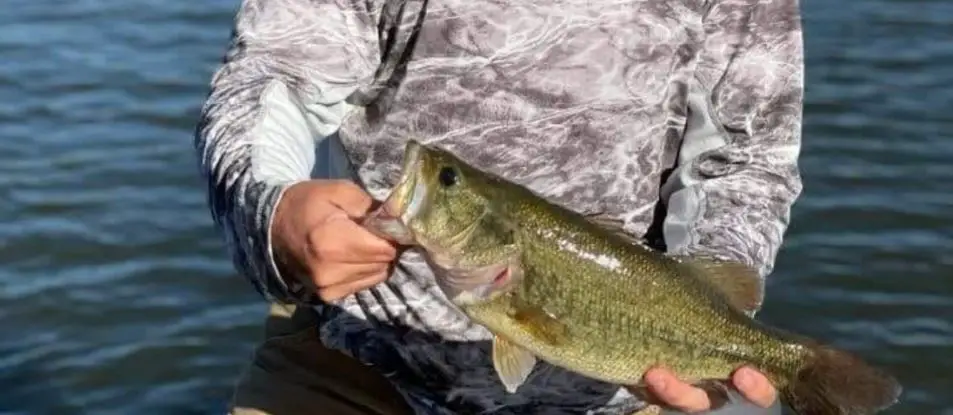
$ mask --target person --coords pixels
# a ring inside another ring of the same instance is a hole
[[[196,133],[196,148],[207,183],[210,209],[238,268],[273,306],[264,340],[235,387],[231,414],[437,414],[632,413],[650,404],[678,413],[778,413],[777,393],[763,375],[748,366],[735,371],[730,382],[739,391],[729,404],[713,409],[708,395],[658,365],[644,374],[648,395],[592,380],[541,362],[516,394],[505,393],[488,359],[488,334],[447,303],[419,255],[374,236],[359,223],[396,182],[404,142],[412,137],[445,149],[579,212],[599,212],[623,220],[626,231],[667,252],[739,260],[769,276],[801,184],[798,167],[803,90],[802,33],[797,0],[549,0],[526,2],[503,0],[243,0],[227,57],[214,76]]]

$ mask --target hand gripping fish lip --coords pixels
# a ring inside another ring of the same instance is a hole
[[[416,164],[420,154],[420,146],[415,140],[408,143],[401,171],[401,179],[395,186],[383,203],[364,220],[363,225],[369,230],[379,236],[402,245],[413,245],[416,239],[411,230],[406,225],[420,210],[427,191],[426,186],[417,179],[418,175],[412,169],[416,168]]]

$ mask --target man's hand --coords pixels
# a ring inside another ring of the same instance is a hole
[[[712,410],[710,401],[706,391],[681,381],[669,370],[660,367],[656,367],[648,370],[643,377],[647,391],[651,394],[650,399],[651,403],[686,413],[694,413]],[[759,372],[749,367],[743,367],[733,372],[731,380],[733,385],[743,396],[757,406],[768,408],[775,402],[777,395],[776,391],[767,378]]]
[[[323,301],[333,301],[378,284],[388,277],[391,265],[397,254],[393,245],[371,233],[356,222],[372,208],[373,200],[369,195],[353,183],[342,180],[312,180],[295,184],[287,190],[278,205],[272,225],[272,237],[276,256],[280,262],[305,284],[311,286]]]

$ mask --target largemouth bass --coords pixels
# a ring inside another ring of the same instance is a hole
[[[802,336],[765,325],[749,316],[761,303],[762,285],[756,272],[743,264],[707,258],[666,255],[647,247],[602,216],[586,216],[550,202],[530,190],[473,167],[451,153],[410,140],[405,150],[401,179],[367,226],[402,243],[419,247],[435,271],[437,282],[448,298],[470,318],[494,334],[492,356],[494,366],[506,390],[512,393],[526,380],[538,359],[592,378],[621,385],[638,386],[645,371],[655,364],[671,368],[679,377],[699,385],[715,397],[726,397],[725,381],[740,365],[750,365],[764,373],[779,390],[781,400],[801,415],[870,414],[896,403],[902,390],[896,379],[853,355]]]

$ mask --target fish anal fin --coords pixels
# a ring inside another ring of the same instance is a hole
[[[499,336],[494,336],[492,347],[492,359],[494,368],[508,393],[514,393],[526,380],[536,364],[536,360],[535,356],[525,349]]]
[[[720,408],[730,401],[730,397],[728,393],[728,385],[725,380],[719,379],[703,379],[689,383],[693,386],[702,390],[707,395],[711,410],[716,410]],[[637,398],[643,401],[658,403],[658,400],[648,387],[644,382],[640,382],[639,384],[628,386],[629,391]],[[642,415],[657,414],[661,413],[661,408],[656,405],[650,405],[630,415]]]
[[[728,385],[725,380],[713,379],[701,379],[703,380],[689,381],[691,385],[704,391],[709,399],[711,409],[716,410],[728,403],[730,399]],[[640,382],[639,384],[628,386],[628,390],[636,397],[647,402],[659,402],[648,386],[644,382]],[[651,406],[643,410],[649,410]],[[637,414],[642,415],[642,411]]]
[[[696,275],[710,282],[722,292],[733,306],[746,314],[751,315],[759,309],[762,304],[764,291],[763,280],[756,269],[740,262],[700,257],[680,256],[674,258]]]
[[[711,410],[716,410],[728,403],[730,399],[728,386],[724,380],[710,379],[704,379],[692,384],[694,386],[704,391],[708,397]]]

